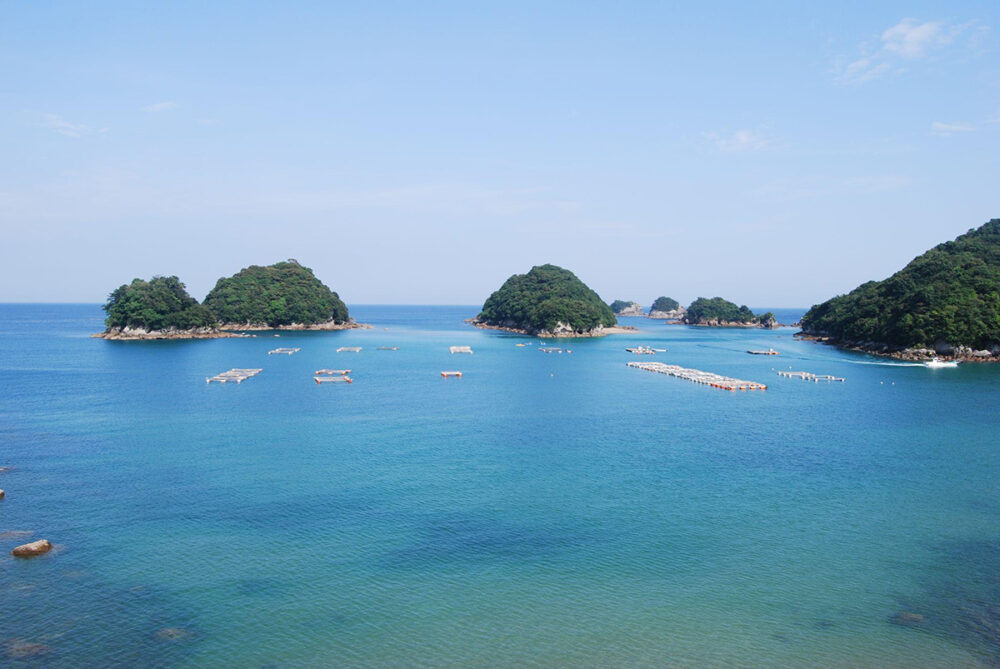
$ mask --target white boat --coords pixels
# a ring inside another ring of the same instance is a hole
[[[938,358],[939,357],[935,357],[931,360],[924,363],[925,366],[931,368],[946,368],[957,367],[959,363],[958,361],[943,361]]]

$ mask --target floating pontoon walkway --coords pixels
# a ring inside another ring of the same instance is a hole
[[[450,346],[449,349],[451,354],[461,353],[468,354],[474,353],[470,346]]]
[[[291,355],[302,350],[299,348],[277,348],[268,352],[268,355],[279,354],[284,354]]]
[[[834,382],[845,382],[846,378],[837,377],[830,375],[819,375],[807,372],[801,371],[796,372],[792,371],[779,371],[776,373],[780,376],[788,378],[798,378],[803,380],[817,382],[821,381]]]
[[[206,378],[206,384],[213,382],[224,383],[233,382],[240,383],[244,380],[255,376],[263,371],[262,369],[247,369],[235,368],[225,372],[221,373],[215,376]]]
[[[764,384],[727,377],[708,372],[680,367],[680,366],[654,362],[627,362],[627,366],[647,371],[661,373],[717,388],[731,391],[742,390],[766,390],[767,386]]]
[[[337,353],[344,352],[352,352],[359,353],[362,349],[362,347],[341,347],[336,350]]]
[[[348,374],[352,371],[349,369],[321,369],[315,371],[314,374],[316,376],[324,376],[322,375],[332,376],[336,375],[343,376]]]

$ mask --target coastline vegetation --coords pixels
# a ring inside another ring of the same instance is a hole
[[[568,327],[577,332],[590,332],[598,328],[615,326],[617,322],[611,308],[601,300],[598,294],[587,286],[570,271],[550,264],[533,267],[528,273],[513,275],[485,301],[481,313],[475,318],[476,322],[487,325],[524,330],[532,333],[556,331],[561,326]]]
[[[897,347],[926,347],[942,342],[950,345],[986,349],[1000,345],[1000,219],[993,219],[977,229],[973,229],[951,241],[940,244],[914,259],[898,272],[883,281],[869,281],[847,294],[838,296],[812,307],[801,320],[805,334],[826,336],[842,342],[876,343]]]

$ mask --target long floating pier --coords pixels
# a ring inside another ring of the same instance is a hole
[[[282,354],[291,355],[300,351],[300,348],[278,348],[268,351],[268,355],[278,354]]]
[[[765,384],[722,376],[714,373],[680,367],[676,365],[654,362],[627,362],[627,366],[647,371],[661,373],[691,381],[696,383],[730,391],[763,390],[768,389]]]
[[[240,383],[248,378],[255,376],[263,371],[262,369],[251,369],[235,368],[225,372],[221,373],[211,377],[206,377],[206,385],[213,382],[224,383],[233,382]]]
[[[819,375],[803,371],[777,371],[777,375],[788,378],[798,378],[803,380],[817,382],[821,381],[834,382],[846,382],[845,378],[833,376],[834,375]]]

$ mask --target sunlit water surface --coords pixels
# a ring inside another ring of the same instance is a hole
[[[0,307],[0,460],[7,498],[0,503],[0,662],[12,666],[757,666],[993,666],[1000,663],[1000,441],[997,437],[1000,367],[976,364],[934,371],[793,340],[791,328],[770,331],[691,328],[629,318],[642,334],[557,342],[573,353],[540,354],[537,340],[464,325],[475,307],[353,307],[352,314],[376,329],[186,342],[107,342],[87,336],[101,329],[101,311],[94,305],[4,305]],[[732,393],[625,367],[635,359],[663,361],[769,384],[767,392]],[[205,378],[233,367],[261,367],[264,373],[239,385],[206,385]],[[43,536],[58,546],[44,558],[14,560],[8,550]],[[846,383],[813,383],[777,377],[776,369],[791,369],[846,377]],[[354,385],[315,385],[312,371],[350,367]],[[637,359],[623,349],[638,343],[669,350]],[[297,355],[266,355],[276,346],[301,347]],[[770,347],[782,356],[749,356],[745,350]],[[474,355],[450,355],[449,345],[470,345]],[[462,370],[462,379],[442,379],[441,370]],[[340,346],[363,346],[361,353],[335,353]],[[802,313],[778,312],[786,323]]]

